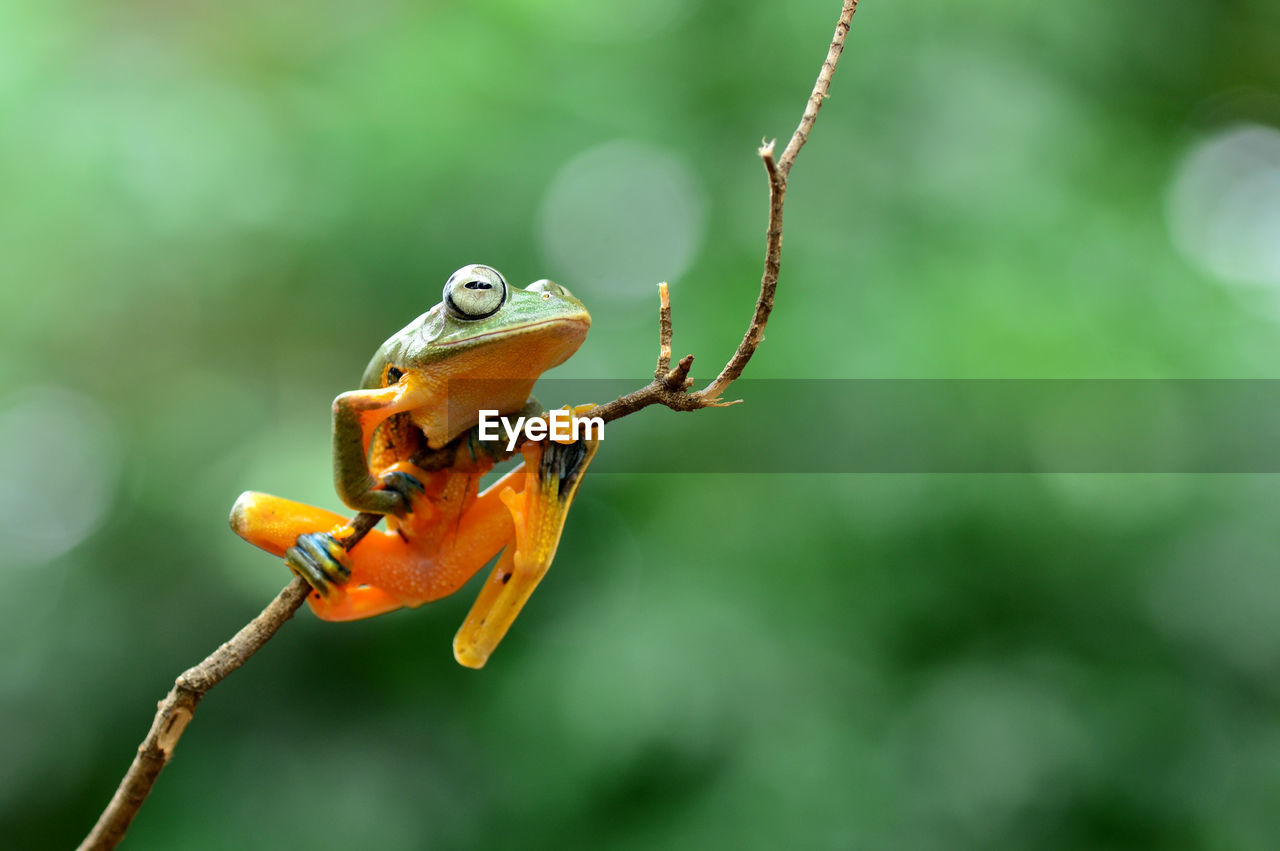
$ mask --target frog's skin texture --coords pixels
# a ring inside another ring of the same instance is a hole
[[[341,542],[354,531],[343,515],[266,494],[246,491],[234,504],[230,520],[233,530],[247,541],[286,560],[313,588],[308,600],[315,614],[326,620],[354,620],[439,599],[459,589],[501,549],[502,555],[455,639],[455,656],[463,666],[481,668],[549,567],[581,477],[597,448],[595,441],[527,443],[522,449],[523,463],[481,493],[478,480],[504,456],[500,447],[478,442],[475,427],[480,409],[496,409],[506,414],[542,412],[528,396],[538,375],[569,358],[583,342],[591,321],[584,305],[557,284],[543,280],[522,289],[510,286],[494,268],[474,264],[456,271],[446,283],[442,302],[384,342],[366,369],[361,389],[339,395],[333,405],[334,486],[344,503],[355,510],[386,515],[388,532],[373,530],[347,552]]]

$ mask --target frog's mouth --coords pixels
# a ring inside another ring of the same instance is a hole
[[[414,421],[427,436],[429,445],[438,448],[477,423],[480,410],[494,409],[506,413],[518,412],[527,402],[535,382],[543,373],[563,363],[577,351],[586,336],[590,318],[570,315],[537,320],[517,327],[497,330],[439,347],[448,356],[440,362],[445,365],[437,376],[445,391],[432,403],[415,412]]]
[[[556,317],[532,322],[512,327],[503,328],[450,341],[443,341],[436,343],[440,347],[449,347],[469,345],[478,341],[498,337],[520,337],[535,329],[559,325],[567,328],[577,325],[583,326],[583,336],[590,325],[590,317],[586,313],[579,315]]]

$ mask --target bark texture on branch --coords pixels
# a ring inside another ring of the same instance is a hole
[[[181,674],[168,694],[159,704],[152,726],[113,797],[93,828],[79,847],[83,851],[114,848],[123,837],[135,815],[170,758],[179,739],[193,715],[196,707],[205,694],[261,648],[294,613],[306,598],[311,588],[300,578],[295,578],[260,614],[200,663]]]

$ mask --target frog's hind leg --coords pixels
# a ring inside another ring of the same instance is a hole
[[[348,519],[333,512],[302,503],[258,492],[245,492],[236,501],[230,513],[230,527],[247,542],[281,558],[301,534],[329,531],[346,525]]]
[[[499,489],[498,496],[510,513],[514,532],[513,539],[502,554],[454,640],[455,659],[466,667],[479,668],[484,665],[551,565],[562,534],[564,523],[586,468],[598,449],[597,439],[569,442],[526,443],[522,449],[524,464],[513,470],[509,478],[524,480]]]
[[[256,492],[245,492],[236,502],[231,511],[230,524],[233,530],[245,540],[274,555],[284,558],[288,552],[309,538],[313,544],[347,527],[347,517],[302,503]],[[319,578],[327,594],[314,590],[308,595],[308,601],[316,615],[322,619],[338,621],[366,618],[401,607],[403,603],[396,597],[380,589],[361,583],[339,584],[329,583]],[[318,579],[309,571],[304,577],[314,586]],[[383,532],[371,531],[369,536],[384,536]],[[338,563],[338,554],[331,554],[333,561]],[[290,558],[290,566],[297,570],[294,560]],[[318,558],[323,559],[327,553],[318,552]]]
[[[396,597],[381,589],[371,586],[363,585],[347,585],[336,589],[326,597],[313,590],[308,597],[308,601],[314,613],[322,619],[332,621],[343,621],[356,620],[376,616],[402,607],[403,603]]]

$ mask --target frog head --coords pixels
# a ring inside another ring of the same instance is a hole
[[[476,424],[481,408],[512,414],[524,408],[536,379],[545,371],[563,363],[580,347],[590,326],[590,316],[581,302],[551,280],[539,280],[523,289],[510,285],[501,273],[489,266],[472,264],[455,271],[445,283],[441,301],[381,345],[365,372],[363,387],[388,386],[407,379],[426,391],[428,402],[410,412],[415,423],[423,430],[431,447],[436,449]]]

